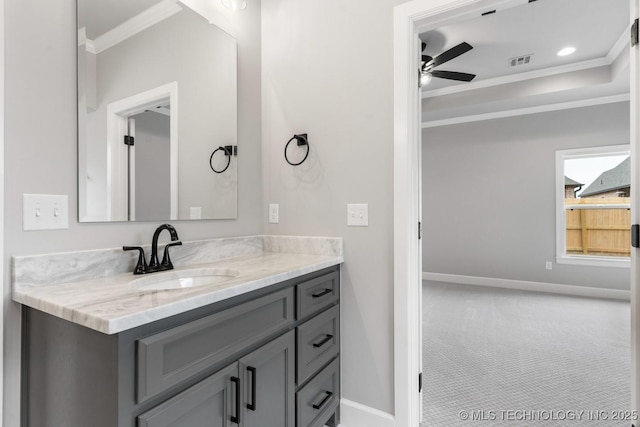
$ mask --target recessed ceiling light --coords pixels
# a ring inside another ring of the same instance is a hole
[[[221,0],[222,4],[226,7],[232,10],[241,10],[246,8],[247,4],[245,0]]]
[[[574,47],[566,47],[562,49],[556,54],[559,56],[567,56],[574,53],[576,50],[576,48]]]

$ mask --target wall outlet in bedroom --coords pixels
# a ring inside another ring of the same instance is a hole
[[[269,207],[269,223],[271,223],[275,224],[279,223],[279,204],[270,204]]]
[[[553,263],[551,261],[547,261],[545,265],[546,270],[552,270],[553,266]]]

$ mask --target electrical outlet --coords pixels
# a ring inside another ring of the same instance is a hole
[[[200,207],[190,207],[190,215],[189,219],[194,220],[198,220],[202,219],[202,208]]]
[[[549,261],[547,261],[545,266],[546,268],[546,270],[552,270],[553,266],[553,263]]]
[[[275,224],[279,223],[279,204],[270,204],[269,207],[269,223],[271,223]]]

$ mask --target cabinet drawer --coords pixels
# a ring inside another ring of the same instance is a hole
[[[317,371],[339,353],[339,306],[335,305],[330,309],[318,315],[301,325],[297,329],[297,352],[298,356],[297,373],[297,383],[302,384]]]
[[[325,424],[335,411],[338,406],[340,397],[339,382],[339,358],[337,358],[324,369],[296,394],[296,413],[297,427],[319,427]]]
[[[137,400],[140,402],[195,375],[236,354],[252,344],[268,337],[292,324],[294,320],[293,305],[293,289],[286,289],[225,310],[140,340],[137,344]]]
[[[330,273],[297,285],[297,318],[301,319],[322,309],[336,302],[339,297],[339,273],[336,271]]]

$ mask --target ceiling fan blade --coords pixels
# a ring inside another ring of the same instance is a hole
[[[473,74],[458,72],[439,70],[431,70],[431,76],[445,79],[461,81],[469,82],[473,80],[477,75]]]
[[[432,67],[432,68],[449,61],[469,51],[474,48],[470,44],[463,42],[435,57],[431,62],[426,64],[428,66]]]

